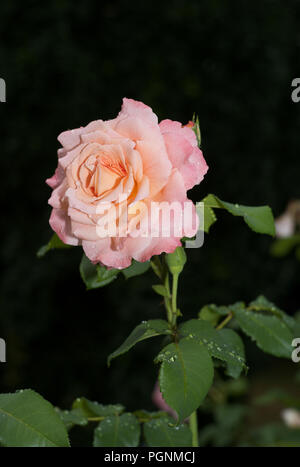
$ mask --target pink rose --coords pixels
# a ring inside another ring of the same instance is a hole
[[[172,253],[179,244],[182,236],[193,237],[197,231],[198,221],[194,205],[187,197],[186,192],[202,180],[208,168],[201,151],[197,146],[196,137],[192,129],[182,126],[179,122],[165,120],[158,124],[158,119],[149,107],[140,102],[124,98],[122,108],[116,119],[106,121],[96,120],[84,127],[61,133],[58,138],[63,147],[58,150],[58,166],[53,177],[46,181],[53,190],[48,203],[53,207],[49,222],[52,228],[64,243],[72,245],[82,245],[85,253],[92,262],[120,269],[130,266],[132,258],[142,262],[162,252]],[[148,213],[153,204],[174,203],[184,207],[185,223],[184,235],[176,235],[175,229],[183,220],[176,211],[170,213],[171,234],[166,235],[159,219],[158,232],[153,233],[146,220],[152,217]],[[109,223],[114,226],[106,236],[102,234]]]

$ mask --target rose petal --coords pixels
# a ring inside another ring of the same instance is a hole
[[[71,228],[71,223],[69,218],[65,211],[61,209],[53,209],[50,217],[49,222],[51,227],[56,233],[61,240],[65,243],[71,245],[79,245],[79,240],[73,236]]]

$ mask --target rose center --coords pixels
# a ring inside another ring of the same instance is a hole
[[[92,196],[99,197],[114,189],[127,174],[126,168],[121,160],[111,158],[105,155],[99,156],[92,155],[82,165],[80,168],[80,180],[85,191],[89,192]]]

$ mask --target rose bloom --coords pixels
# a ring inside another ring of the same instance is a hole
[[[189,208],[183,214],[189,213],[188,225],[183,236],[192,237],[197,233],[198,223],[195,207],[187,197],[187,191],[202,180],[208,169],[207,165],[197,144],[196,136],[191,128],[182,126],[178,121],[164,120],[158,124],[158,120],[151,108],[135,100],[124,98],[121,111],[115,119],[106,121],[99,120],[91,122],[87,126],[61,133],[58,138],[62,146],[58,151],[58,166],[53,176],[46,181],[53,190],[48,203],[53,207],[49,222],[52,228],[64,243],[71,245],[82,245],[84,252],[92,262],[119,269],[128,267],[133,259],[143,262],[163,252],[172,253],[181,243],[173,227],[183,221],[176,210],[170,212],[171,234],[165,237],[161,228],[155,236],[145,220],[152,203],[176,203]],[[119,229],[110,229],[108,235],[99,234],[99,227],[111,222]]]

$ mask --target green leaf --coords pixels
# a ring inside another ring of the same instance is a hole
[[[163,279],[164,274],[163,267],[158,256],[154,255],[156,256],[153,256],[150,262],[152,269],[157,276],[161,279]]]
[[[258,233],[272,235],[270,236],[275,236],[275,225],[273,215],[271,210],[269,206],[261,206],[255,207],[247,206],[236,204],[229,203],[221,200],[215,195],[210,194],[201,201],[204,202],[205,209],[210,208],[212,209],[217,208],[221,208],[226,210],[230,213],[235,216],[241,216],[249,227],[254,231]]]
[[[220,318],[220,315],[214,307],[215,306],[207,305],[203,307],[202,308],[198,314],[199,319],[210,322],[213,326],[216,326]]]
[[[190,338],[185,338],[176,343],[170,344],[164,348],[156,358],[156,362],[161,362],[159,375],[160,389],[166,403],[177,412],[179,421],[183,420],[199,407],[206,395],[212,383],[214,370],[211,358],[205,346]]]
[[[122,413],[125,409],[122,405],[118,404],[114,405],[103,405],[97,402],[91,401],[84,397],[80,397],[82,398],[77,398],[74,402],[72,406],[72,412],[74,412],[80,416],[86,419],[91,419],[101,417],[105,417],[113,415],[118,415]]]
[[[267,299],[263,295],[259,295],[257,299],[251,302],[250,303],[248,307],[249,310],[260,311],[265,311],[275,315],[283,320],[288,327],[292,330],[295,328],[296,322],[293,317],[290,316],[280,309],[273,303]]]
[[[166,417],[158,419],[152,420],[144,424],[144,434],[148,447],[188,447],[192,446],[192,436],[190,428],[185,424],[181,424],[175,427],[174,424],[174,420],[170,417]]]
[[[227,366],[227,374],[232,377],[236,378],[241,375],[242,370],[247,368],[245,362],[245,356],[243,343],[241,339],[233,330],[229,329],[216,330],[208,321],[193,319],[182,324],[179,329],[180,335],[194,339],[201,344],[205,345],[211,357],[216,358],[225,362]]]
[[[244,369],[247,373],[248,368],[245,361],[245,355],[244,346],[243,342],[241,338],[236,332],[231,329],[224,328],[216,332],[220,333],[223,344],[223,348],[225,348],[224,357],[224,361],[226,362],[227,366],[226,374],[233,378],[238,378]]]
[[[39,248],[37,252],[37,258],[41,258],[46,255],[45,254],[51,250],[56,249],[65,249],[73,247],[64,243],[60,239],[57,235],[57,233],[53,234],[49,242],[45,245]]]
[[[86,286],[87,290],[94,289],[105,286],[114,281],[121,270],[115,269],[107,269],[106,267],[98,265],[94,265],[84,254],[79,267],[82,279]]]
[[[194,115],[193,119],[194,125],[192,129],[195,133],[196,134],[197,142],[199,149],[201,146],[201,134],[199,121],[199,117]]]
[[[62,420],[68,431],[75,425],[84,426],[88,424],[88,420],[75,410],[70,410],[72,411],[66,410],[62,410],[58,408],[55,408],[55,409]]]
[[[269,311],[272,313],[276,314],[281,315],[281,311],[277,306],[262,295],[259,295],[256,299],[249,303],[249,304],[248,308],[257,311]]]
[[[201,219],[202,211],[201,211],[203,208],[204,222],[204,232],[209,233],[210,227],[216,222],[217,218],[215,214],[213,209],[206,205],[204,201],[206,200],[201,201],[204,202],[204,206],[202,208],[200,204],[201,203],[196,203],[196,210],[199,214],[199,215]]]
[[[214,304],[210,304],[203,306],[198,314],[199,319],[202,319],[210,322],[217,317],[225,316],[229,314],[230,310],[228,307],[224,306],[218,306]]]
[[[140,436],[140,425],[134,414],[126,413],[120,416],[111,416],[102,421],[94,431],[94,438],[93,447],[138,447]]]
[[[150,261],[142,262],[140,262],[133,260],[131,265],[128,267],[122,270],[122,272],[126,279],[143,274],[144,273],[149,269],[150,265]]]
[[[259,313],[236,307],[234,310],[234,315],[238,323],[244,332],[256,342],[259,348],[260,348],[265,352],[278,357],[291,358],[293,348],[291,344],[293,339],[291,332],[284,322],[275,315],[272,316]]]
[[[156,285],[153,285],[152,288],[156,293],[160,295],[165,297],[170,298],[170,294],[166,288],[166,287],[160,284]]]
[[[150,412],[142,409],[143,410],[137,410],[132,413],[138,418],[141,423],[147,422],[153,419],[156,419],[164,417],[164,419],[167,415],[167,413],[163,411]]]
[[[0,444],[9,447],[68,447],[69,443],[67,431],[62,420],[52,405],[37,393],[31,390],[22,390],[18,392],[7,394],[0,394]]]
[[[139,342],[149,338],[154,337],[161,335],[166,335],[171,333],[167,321],[158,319],[153,320],[144,321],[135,328],[121,346],[108,356],[107,364],[110,366],[111,360],[127,352],[134,346]]]

